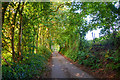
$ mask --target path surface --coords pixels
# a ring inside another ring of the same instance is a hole
[[[55,51],[52,55],[52,67],[51,78],[93,78],[93,77],[89,75],[85,72],[81,70],[73,64],[67,60],[62,56],[58,53],[56,52]]]

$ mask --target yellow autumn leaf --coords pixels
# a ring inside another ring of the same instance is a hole
[[[105,58],[108,58],[110,56],[107,54],[106,53]]]

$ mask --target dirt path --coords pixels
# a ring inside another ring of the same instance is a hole
[[[62,56],[56,52],[55,51],[52,55],[52,67],[51,78],[93,78],[93,77],[89,75],[85,72],[81,70],[74,65],[70,62],[67,60]]]

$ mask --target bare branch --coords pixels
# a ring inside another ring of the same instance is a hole
[[[13,69],[10,64],[6,61],[7,60],[3,58],[3,57],[2,55],[2,59],[8,64],[10,68],[12,68],[12,69],[15,73],[15,69]]]
[[[63,5],[65,4],[63,3],[64,4],[60,4],[55,11],[49,11],[52,12],[57,12],[59,8]]]

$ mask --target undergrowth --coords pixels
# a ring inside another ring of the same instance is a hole
[[[8,80],[23,79],[31,79],[37,76],[40,77],[42,77],[43,74],[46,69],[47,64],[49,57],[50,59],[51,52],[46,48],[42,46],[39,48],[39,49],[38,53],[34,54],[36,53],[31,54],[27,53],[24,53],[24,56],[23,61],[22,61],[19,63],[15,63],[11,62],[10,65],[11,63],[11,67],[3,63],[2,66],[2,80]],[[14,69],[15,71],[12,70]]]

